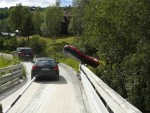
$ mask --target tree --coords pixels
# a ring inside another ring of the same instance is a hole
[[[10,32],[10,27],[8,23],[8,19],[7,18],[3,20],[0,20],[0,31],[3,32]]]
[[[23,7],[20,3],[19,5],[16,5],[16,7],[12,8],[11,13],[9,17],[9,23],[11,27],[12,31],[18,30],[21,31],[21,35],[24,36],[25,36],[29,37],[33,32],[33,27],[32,16],[28,8],[27,7]]]
[[[17,29],[20,31],[22,30],[23,19],[24,13],[23,15],[24,10],[23,12],[23,6],[21,4],[17,4],[19,5],[16,5],[16,7],[12,8],[10,13],[11,13],[9,17],[9,23],[13,32],[14,31]]]
[[[45,23],[46,27],[46,32],[47,36],[49,36],[55,39],[55,37],[59,35],[61,31],[61,22],[63,19],[63,12],[61,8],[59,7],[48,7],[46,11],[46,20],[45,21],[46,25]]]
[[[24,10],[24,18],[22,22],[22,27],[21,34],[26,37],[27,35],[28,38],[28,42],[29,40],[29,36],[33,34],[34,28],[32,16],[28,9],[26,7]]]
[[[150,51],[150,37],[149,39],[150,33],[150,25],[149,27],[150,22],[149,17],[150,19],[150,12],[149,8],[150,4],[147,0],[113,0],[115,1],[109,0],[103,0],[99,1],[95,0],[91,0],[89,4],[84,7],[84,14],[82,18],[83,24],[82,23],[83,29],[82,34],[80,38],[79,42],[81,46],[79,46],[85,50],[89,48],[86,52],[92,55],[96,54],[100,57],[101,61],[100,66],[96,70],[98,76],[102,79],[111,87],[144,113],[149,113],[150,111],[149,104],[150,106],[150,68],[150,64],[149,60],[150,54],[149,49]],[[95,48],[95,51],[87,51]]]
[[[9,9],[7,8],[4,8],[0,9],[0,20],[2,20],[8,18],[9,14]]]
[[[74,7],[71,12],[72,15],[71,20],[69,26],[69,32],[70,32],[75,35],[81,35],[82,33],[82,22],[83,24],[82,17],[81,12],[82,12],[78,7]]]
[[[43,55],[44,53],[45,48],[46,50],[46,41],[42,38],[39,36],[34,35],[31,39],[29,43],[29,48],[30,46],[33,50],[36,56],[37,55]]]
[[[83,32],[83,21],[84,13],[84,9],[86,6],[87,4],[88,6],[89,0],[73,0],[74,2],[75,7],[72,8],[71,15],[71,19],[69,27],[69,31],[75,35],[81,35]]]
[[[34,33],[38,35],[42,34],[41,33],[41,28],[40,30],[43,20],[43,19],[41,15],[40,9],[36,9],[36,10],[33,16],[34,30],[36,31]]]

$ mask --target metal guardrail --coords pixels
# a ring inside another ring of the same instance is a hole
[[[19,81],[23,74],[23,64],[17,64],[19,65],[14,65],[3,68],[0,68],[0,74],[6,73],[8,74],[1,75],[0,78],[0,91],[2,91],[10,87],[14,84]]]
[[[107,85],[91,71],[85,66],[84,65],[80,65],[80,71],[81,81],[85,90],[89,103],[90,106],[93,112],[92,113],[125,113],[143,113],[140,111],[123,98]],[[106,110],[107,107],[107,112]],[[103,104],[102,102],[103,100]]]

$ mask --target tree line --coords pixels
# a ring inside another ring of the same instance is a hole
[[[18,30],[20,35],[26,37],[28,37],[32,35],[40,35],[50,37],[55,37],[64,33],[62,31],[66,29],[62,29],[62,23],[60,22],[64,21],[64,8],[52,6],[52,7],[43,8],[37,7],[36,7],[34,11],[32,8],[26,6],[22,6],[22,4],[18,4],[14,7],[12,7],[8,9],[1,9],[0,12],[0,32],[14,32],[17,30]],[[68,24],[65,25],[68,26]]]
[[[150,113],[150,53],[150,0],[81,0],[76,7],[72,8],[72,17],[70,22],[69,29],[77,38],[78,41],[77,46],[81,48],[86,54],[94,56],[99,58],[101,63],[99,67],[95,71],[98,76],[106,83],[131,103],[139,109],[144,113]]]

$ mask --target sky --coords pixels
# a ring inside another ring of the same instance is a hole
[[[0,0],[0,5],[1,9],[3,7],[8,7],[8,8],[12,6],[17,6],[15,5],[20,3],[24,6],[35,6],[46,7],[51,5],[55,5],[56,1],[57,0]],[[72,4],[72,0],[60,0],[60,5],[63,6],[68,6]]]

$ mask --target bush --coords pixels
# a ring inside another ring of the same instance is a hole
[[[136,106],[141,109],[144,113],[148,113],[150,110],[150,106],[149,108],[150,102],[150,70],[150,62],[149,57],[150,59],[150,54],[149,49],[150,51],[150,45],[145,43],[141,44],[140,42],[137,46],[137,52],[135,54],[129,55],[131,56],[126,57],[124,63],[122,67],[123,67],[123,71],[126,79],[126,87],[128,95],[128,100]]]
[[[47,45],[46,40],[45,40],[39,36],[34,36],[30,39],[29,46],[30,47],[31,47],[36,55],[44,55],[45,53],[45,49]]]
[[[134,105],[144,113],[149,113],[150,111],[149,103],[150,93],[150,64],[149,60],[150,56],[149,48],[150,42],[149,38],[150,34],[149,32],[150,28],[149,26],[150,24],[149,17],[150,19],[150,2],[147,0],[114,0],[116,1],[108,0],[104,0],[97,2],[97,0],[92,0],[84,9],[84,16],[80,19],[83,20],[83,32],[81,37],[79,40],[80,47],[84,50],[88,48],[87,54],[95,55],[94,54],[98,55],[101,61],[104,61],[100,65],[96,70],[98,76],[102,79],[111,87]]]
[[[3,47],[5,51],[8,50],[6,51],[11,51],[16,49],[18,45],[16,37],[11,37],[11,38],[3,40]]]
[[[17,60],[19,59],[14,59],[10,60],[0,57],[0,68],[9,66],[10,65],[15,65],[21,63]]]
[[[9,41],[10,41],[10,50],[15,50],[17,47],[18,46],[16,37],[12,37]]]
[[[79,70],[79,62],[74,60],[75,59],[67,58],[63,57],[65,58],[60,59],[61,62],[66,64],[72,67],[78,72]]]
[[[23,38],[19,38],[21,39],[18,39],[18,47],[25,47],[27,45],[27,41]]]

